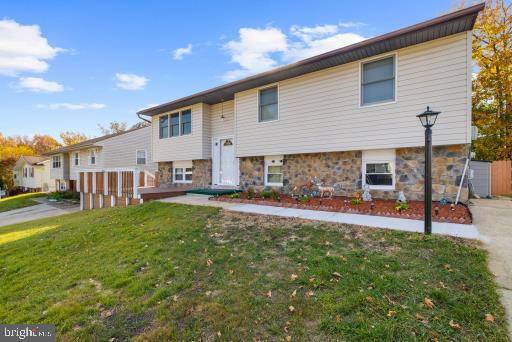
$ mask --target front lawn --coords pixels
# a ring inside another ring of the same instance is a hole
[[[436,340],[507,340],[503,309],[500,304],[492,278],[486,266],[486,254],[477,244],[458,239],[435,237],[424,239],[421,235],[359,228],[352,226],[315,223],[299,220],[219,212],[218,209],[153,202],[138,206],[88,211],[0,228],[0,323],[54,323],[60,340],[126,340],[221,340]]]
[[[41,197],[45,195],[44,193],[26,193],[1,199],[0,200],[0,212],[3,212],[15,209],[31,206],[39,204],[39,203],[31,199],[37,197]]]

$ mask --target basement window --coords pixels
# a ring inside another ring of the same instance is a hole
[[[280,187],[283,186],[283,158],[282,154],[277,156],[265,156],[265,186],[276,186]]]

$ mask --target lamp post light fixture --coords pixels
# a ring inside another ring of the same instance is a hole
[[[424,198],[424,233],[428,235],[432,234],[432,162],[432,132],[431,128],[435,124],[437,117],[441,112],[433,111],[427,106],[427,110],[417,116],[425,129],[425,155]]]

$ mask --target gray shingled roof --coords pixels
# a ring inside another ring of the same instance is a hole
[[[473,29],[478,13],[485,7],[483,3],[463,9],[408,27],[354,44],[319,55],[294,63],[207,90],[140,111],[136,114],[151,116],[159,114],[183,107],[202,102],[208,104],[213,104],[233,99],[235,93],[273,83],[305,74],[340,65],[425,42]]]

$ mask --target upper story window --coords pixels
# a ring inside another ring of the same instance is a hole
[[[59,156],[52,156],[52,168],[57,169],[57,168],[61,168],[61,157]]]
[[[29,170],[29,174],[30,178],[34,178],[34,169],[32,166]]]
[[[73,165],[75,166],[79,166],[80,164],[80,154],[79,152],[75,152],[73,155]]]
[[[146,150],[137,150],[136,153],[136,164],[139,165],[145,165],[146,163]]]
[[[96,149],[92,149],[90,150],[89,151],[89,161],[88,159],[89,165],[96,165],[97,159]]]
[[[396,80],[395,69],[395,56],[385,58],[373,61],[362,64],[361,87],[361,106],[395,101],[395,84]]]
[[[169,136],[169,120],[168,115],[164,115],[159,118],[159,138],[161,139],[170,137]]]
[[[192,113],[190,109],[184,110],[183,111],[161,116],[159,119],[159,138],[161,139],[183,135],[191,134],[192,126]]]
[[[23,168],[23,178],[27,178],[27,168],[25,168],[27,167]]]
[[[278,119],[278,87],[276,86],[271,87],[259,90],[259,122],[273,121]]]

